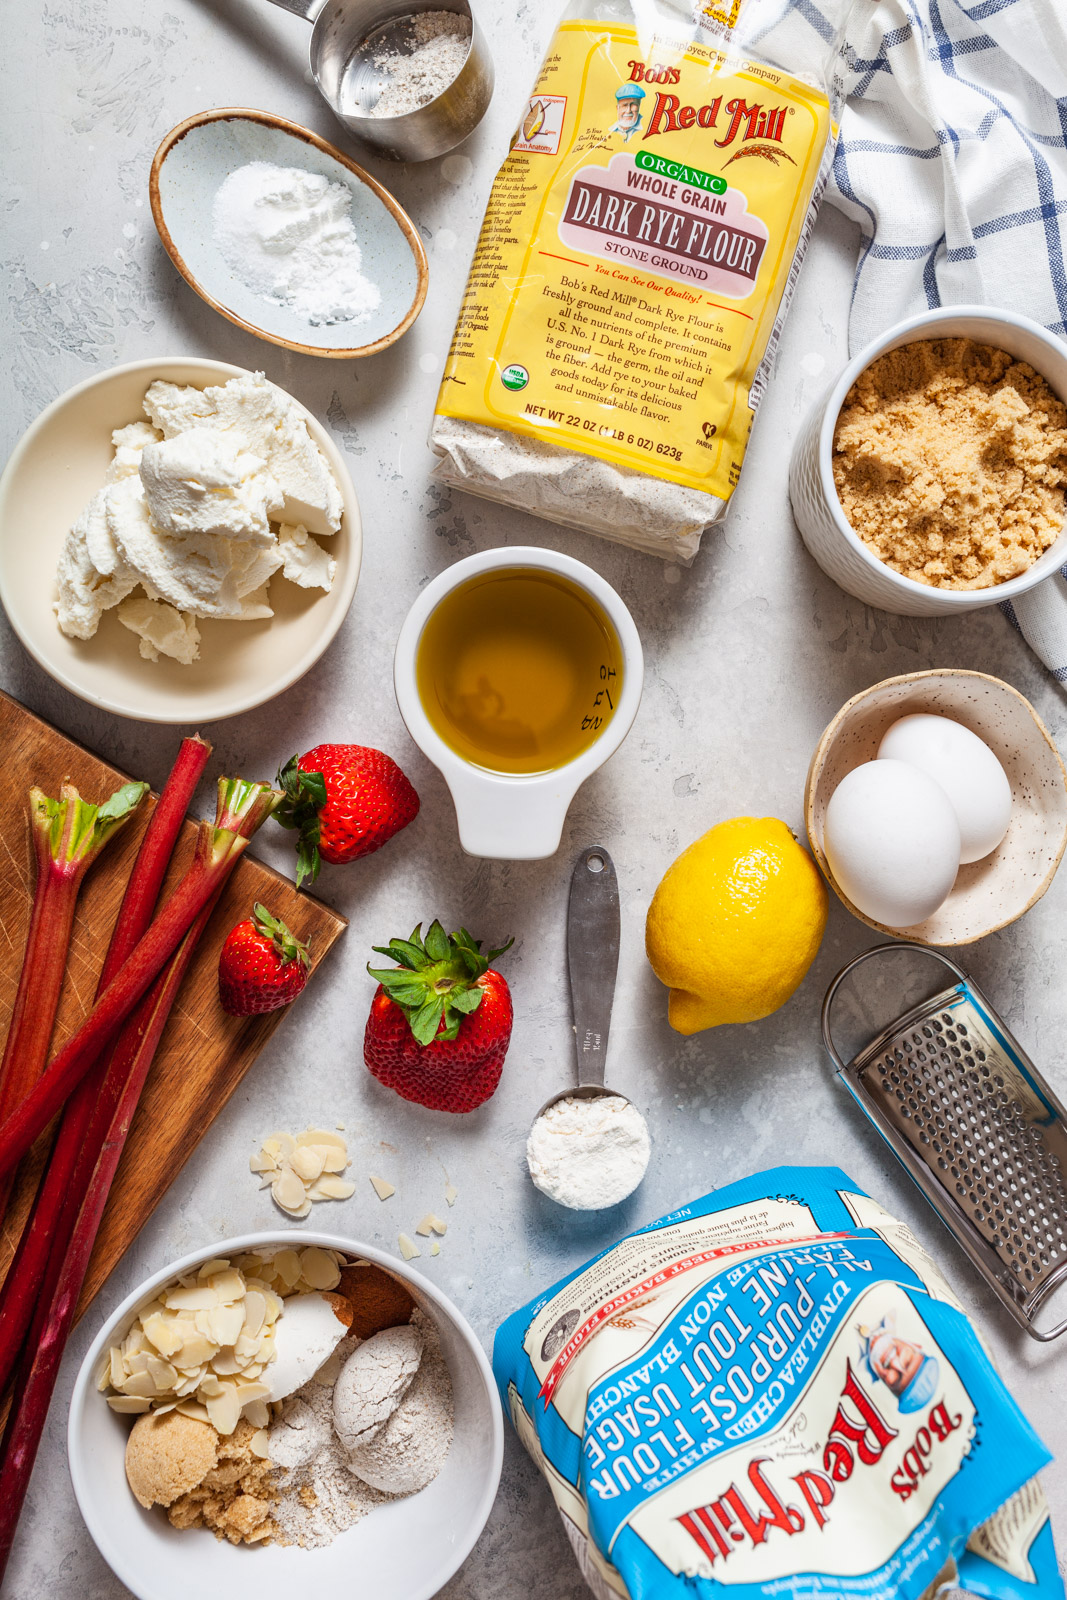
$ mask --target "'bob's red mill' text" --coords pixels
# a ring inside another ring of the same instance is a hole
[[[849,1480],[857,1463],[865,1467],[877,1466],[890,1442],[898,1435],[859,1384],[850,1363],[846,1364],[845,1382],[823,1454],[823,1471],[806,1470],[789,1477],[788,1484],[795,1485],[807,1508],[807,1517],[798,1505],[785,1502],[764,1471],[769,1457],[753,1457],[747,1469],[748,1483],[763,1508],[752,1509],[736,1482],[713,1503],[694,1508],[677,1519],[712,1564],[728,1559],[741,1544],[753,1549],[766,1541],[774,1528],[790,1536],[803,1531],[809,1517],[819,1529],[826,1524],[837,1484]],[[943,1399],[933,1406],[889,1484],[901,1499],[909,1498],[927,1472],[932,1451],[962,1424],[962,1415],[951,1417]]]
[[[645,140],[662,133],[682,131],[693,127],[712,128],[717,127],[720,108],[731,118],[723,138],[714,141],[716,147],[723,148],[734,142],[743,128],[743,140],[762,139],[781,143],[787,107],[766,108],[758,103],[751,105],[742,97],[730,98],[723,109],[721,96],[699,107],[681,104],[678,96],[658,91],[644,136]],[[632,59],[628,64],[630,82],[679,83],[680,69],[650,66]]]

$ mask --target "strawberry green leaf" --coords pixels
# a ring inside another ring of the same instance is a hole
[[[465,928],[448,935],[439,920],[433,919],[424,937],[420,923],[408,940],[392,938],[387,945],[373,947],[377,954],[392,958],[398,965],[392,969],[367,968],[368,972],[381,986],[388,998],[403,1011],[416,1041],[425,1048],[437,1041],[457,1039],[465,1019],[479,1009],[484,993],[480,980],[488,965],[488,959],[481,951],[480,945]],[[510,939],[494,956],[511,947]]]

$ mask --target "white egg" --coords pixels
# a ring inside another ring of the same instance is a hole
[[[324,1292],[311,1292],[286,1298],[283,1302],[283,1309],[274,1326],[275,1359],[265,1368],[261,1380],[270,1386],[269,1400],[282,1400],[304,1386],[327,1360],[347,1333],[351,1322],[351,1309],[340,1295]]]
[[[878,759],[854,769],[839,783],[828,803],[824,824],[824,848],[834,878],[852,904],[867,916],[893,929],[904,929],[926,920],[943,902],[951,890],[959,866],[960,828],[946,792],[931,778],[914,767],[894,759]]]
[[[991,853],[1003,839],[1009,825],[1012,801],[1011,785],[997,756],[975,733],[950,718],[928,714],[911,714],[896,721],[882,738],[877,757],[907,762],[935,780],[945,791],[956,812],[961,834],[961,862],[967,863],[979,860]]]

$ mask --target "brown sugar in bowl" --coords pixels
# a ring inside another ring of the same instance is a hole
[[[1042,897],[1051,883],[1067,845],[1067,770],[1046,727],[1030,703],[1006,682],[982,673],[945,668],[887,679],[853,696],[829,723],[813,754],[805,789],[805,820],[811,851],[834,892],[852,914],[879,932],[939,947],[973,943],[1018,919]],[[834,878],[823,847],[824,814],[831,795],[848,772],[874,758],[886,730],[902,716],[919,712],[944,716],[963,724],[989,745],[1003,765],[1012,787],[1012,812],[1007,834],[995,851],[981,861],[962,865],[949,897],[928,919],[908,929],[892,929],[866,916],[852,904]]]

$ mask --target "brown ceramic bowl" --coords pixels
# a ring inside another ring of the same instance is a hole
[[[179,272],[202,299],[230,321],[261,338],[294,351],[337,359],[362,357],[384,350],[411,328],[424,303],[428,282],[427,258],[419,234],[405,211],[386,189],[333,145],[301,126],[257,109],[223,108],[203,112],[180,123],[165,136],[154,157],[150,177],[150,206],[163,244]],[[380,304],[363,319],[315,325],[286,305],[275,304],[244,282],[222,255],[215,238],[212,216],[215,197],[224,180],[237,168],[253,162],[308,171],[341,185],[351,192],[351,218],[362,256],[362,272],[380,291]]]
[[[826,878],[848,911],[879,932],[932,945],[949,946],[969,944],[1017,920],[1039,900],[1051,884],[1067,844],[1067,772],[1049,732],[1029,702],[1010,685],[986,674],[946,668],[887,679],[853,696],[826,727],[812,758],[805,791],[805,818],[810,848]],[[867,917],[852,904],[833,877],[823,847],[823,825],[830,796],[848,772],[875,758],[879,743],[890,725],[902,716],[919,712],[946,716],[966,726],[989,745],[1003,765],[1012,786],[1012,814],[1006,837],[986,859],[962,866],[950,895],[931,917],[908,929],[892,929]]]

